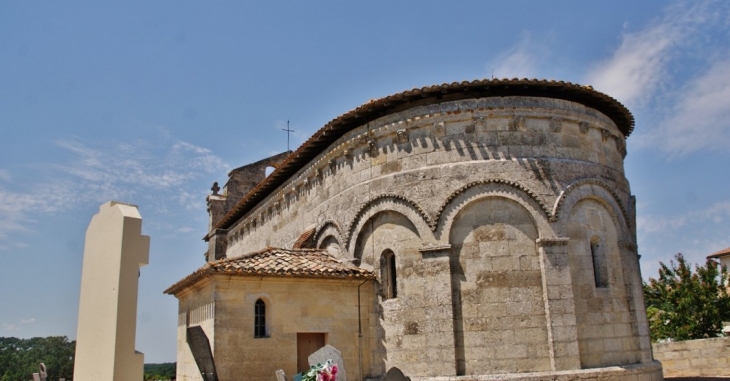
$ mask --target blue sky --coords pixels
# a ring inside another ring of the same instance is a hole
[[[285,121],[291,120],[293,149],[329,120],[369,100],[415,87],[495,76],[558,79],[592,86],[622,101],[636,115],[636,129],[629,139],[626,171],[638,203],[638,241],[644,278],[656,275],[659,260],[667,262],[679,251],[695,262],[730,245],[730,18],[729,2],[624,1],[394,2],[200,2],[164,1],[103,4],[96,2],[0,2],[0,336],[25,337],[59,335],[75,338],[84,235],[90,219],[102,203],[112,198],[137,204],[144,219],[143,233],[151,236],[150,263],[141,272],[137,344],[148,362],[175,361],[177,300],[161,291],[203,264],[206,224],[205,197],[213,181],[225,182],[227,170],[286,149]]]

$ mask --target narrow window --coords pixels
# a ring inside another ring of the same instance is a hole
[[[389,279],[390,285],[389,283],[390,297],[395,299],[397,296],[396,267],[395,254],[391,252],[388,259]]]
[[[381,282],[383,289],[383,297],[387,299],[397,298],[396,260],[395,259],[395,254],[390,250],[385,250],[381,256],[380,265],[381,263]]]
[[[600,238],[596,236],[591,238],[590,248],[594,273],[595,286],[598,288],[604,288],[608,287],[608,267],[606,257],[602,247]]]
[[[266,307],[264,301],[259,298],[255,303],[255,310],[254,333],[254,338],[262,338],[267,337],[266,332]]]

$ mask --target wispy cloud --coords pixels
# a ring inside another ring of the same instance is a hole
[[[9,331],[13,332],[16,331],[21,331],[22,329],[21,325],[28,325],[34,323],[37,319],[33,317],[34,318],[23,319],[18,323],[2,323],[2,325],[5,331]]]
[[[730,218],[730,200],[716,203],[704,209],[689,212],[681,215],[673,216],[656,216],[644,214],[637,216],[637,227],[640,232],[649,234],[653,233],[662,232],[666,234],[673,230],[675,231],[690,224],[705,223],[713,223],[718,224]]]
[[[689,81],[680,91],[681,95],[672,109],[660,124],[665,132],[657,136],[661,149],[673,156],[681,155],[700,150],[705,149],[727,152],[730,139],[730,53],[726,56],[712,63],[708,70]]]
[[[678,156],[705,149],[727,152],[726,142],[730,139],[730,76],[730,50],[727,45],[727,36],[730,31],[730,3],[721,1],[687,2],[680,1],[669,5],[659,17],[640,30],[624,33],[619,46],[609,58],[596,64],[587,74],[585,82],[623,102],[642,118],[637,121],[643,125],[631,142],[640,148],[658,148],[670,157]]]
[[[495,78],[531,78],[536,77],[538,73],[539,57],[545,57],[547,53],[542,44],[535,44],[530,33],[525,31],[516,45],[496,57],[487,67],[490,76],[493,74]]]
[[[128,200],[147,200],[156,213],[165,213],[171,209],[189,209],[193,206],[204,209],[204,193],[194,191],[199,185],[195,182],[207,176],[226,171],[230,166],[206,148],[166,137],[152,143],[145,141],[138,141],[133,144],[126,142],[102,144],[74,139],[59,140],[55,145],[71,154],[70,158],[63,162],[36,166],[41,181],[21,190],[0,187],[0,250],[11,248],[23,243],[10,240],[11,234],[31,231],[35,219],[41,216],[74,209],[80,205],[103,202],[111,199]]]
[[[637,214],[637,226],[639,237],[642,273],[645,279],[658,276],[659,262],[668,263],[676,253],[681,252],[692,263],[704,263],[706,256],[716,251],[730,247],[730,239],[725,228],[730,217],[730,200],[726,200],[708,206],[704,208],[673,216],[651,215],[644,213]]]
[[[10,181],[11,179],[10,173],[6,170],[0,169],[0,181]]]
[[[588,74],[585,82],[631,106],[646,102],[661,86],[669,74],[669,65],[678,53],[677,50],[695,38],[700,27],[712,14],[711,4],[706,3],[681,3],[668,7],[662,17],[652,22],[644,29],[634,32],[628,32],[623,35],[621,43],[611,57],[597,64]]]
[[[3,323],[3,328],[7,331],[19,331],[20,329],[20,328],[17,324],[9,323]]]

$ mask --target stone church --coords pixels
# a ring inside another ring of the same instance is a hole
[[[428,86],[370,101],[328,122],[294,152],[287,152],[232,170],[222,190],[215,183],[207,202],[210,220],[204,266],[165,290],[179,300],[178,380],[272,380],[278,368],[290,376],[307,368],[306,356],[328,343],[342,351],[348,380],[378,379],[395,366],[413,380],[559,379],[662,380],[661,365],[653,359],[644,303],[636,240],[635,203],[623,168],[627,139],[634,126],[633,116],[620,102],[587,86],[548,80],[493,79]],[[266,167],[276,168],[267,177]]]

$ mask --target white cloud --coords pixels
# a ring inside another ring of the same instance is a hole
[[[730,50],[727,45],[727,36],[730,31],[730,3],[719,1],[676,2],[665,9],[662,15],[642,29],[624,34],[620,44],[611,57],[599,63],[588,72],[585,82],[626,104],[638,115],[637,122],[641,127],[632,138],[632,144],[639,147],[659,149],[671,157],[678,156],[702,150],[712,150],[727,152],[726,142],[730,140],[730,74]]]
[[[610,58],[596,65],[588,74],[585,83],[590,84],[598,90],[606,93],[631,106],[644,103],[660,89],[669,76],[669,65],[679,52],[676,51],[695,39],[703,23],[713,16],[714,2],[704,2],[702,3],[681,3],[668,7],[662,17],[652,22],[648,27],[636,32],[624,34],[620,45]]]
[[[660,124],[663,131],[658,138],[661,149],[672,155],[680,155],[704,149],[716,150],[722,152],[727,152],[730,139],[730,53],[728,56],[713,63],[707,71],[694,78],[680,90],[681,96],[671,111]]]
[[[0,181],[11,181],[11,177],[9,172],[6,170],[0,169]]]
[[[545,49],[540,45],[532,43],[531,35],[527,32],[523,32],[519,42],[513,47],[495,58],[487,68],[490,78],[492,75],[496,78],[532,78],[538,75],[537,67],[539,63],[537,57],[546,55]]]
[[[70,210],[89,203],[99,203],[112,199],[123,200],[147,200],[150,208],[155,212],[164,214],[169,210],[178,210],[180,204],[187,210],[193,208],[204,209],[204,194],[189,191],[189,187],[197,188],[195,181],[200,180],[208,175],[223,172],[230,166],[206,148],[168,138],[164,138],[154,144],[146,142],[102,144],[83,142],[77,139],[69,139],[57,142],[57,146],[72,154],[68,160],[58,163],[37,166],[39,181],[21,189],[9,189],[0,187],[0,250],[7,250],[22,243],[11,240],[12,234],[31,231],[35,219],[45,215]],[[48,172],[49,167],[53,173],[39,173],[44,171]]]
[[[21,324],[30,324],[35,322],[36,320],[36,318],[30,318],[28,319],[21,319]]]

